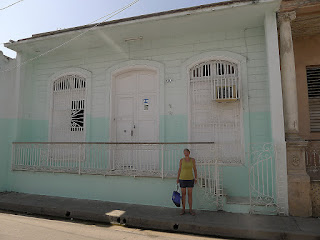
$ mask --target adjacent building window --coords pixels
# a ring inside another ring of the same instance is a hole
[[[320,132],[320,66],[308,66],[306,70],[307,72],[308,95],[309,106],[310,122],[310,131],[313,132]]]
[[[51,140],[55,142],[79,142],[85,140],[85,135],[84,131],[85,125],[85,111],[86,83],[85,78],[75,74],[71,74],[58,78],[53,84],[53,101],[52,110],[53,112],[52,117],[51,136]]]

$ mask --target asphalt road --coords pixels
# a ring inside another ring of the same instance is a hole
[[[127,228],[119,226],[103,225],[99,225],[91,223],[80,222],[46,219],[33,216],[16,215],[9,213],[0,213],[0,240],[69,240],[123,240],[127,239],[144,240],[150,239],[161,240],[213,240],[218,238],[203,237],[190,235],[170,233]]]

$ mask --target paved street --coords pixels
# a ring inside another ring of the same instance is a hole
[[[102,239],[113,240],[135,239],[140,240],[154,239],[161,240],[180,240],[213,240],[218,238],[201,237],[190,235],[160,232],[120,227],[122,226],[98,225],[94,225],[90,223],[83,223],[68,221],[52,220],[28,216],[17,215],[4,213],[0,213],[0,240],[61,240],[98,240]]]

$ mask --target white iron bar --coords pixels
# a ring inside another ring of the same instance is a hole
[[[271,194],[273,198],[275,196],[274,187],[274,177],[273,173],[274,175],[273,171],[274,173],[273,166],[273,161],[270,162],[271,166],[271,180],[272,194]],[[272,160],[276,159],[276,156],[275,156],[277,153],[277,151],[274,151],[274,155]],[[275,150],[277,150],[276,148]]]
[[[264,174],[265,176],[264,171],[264,162],[261,162],[262,167],[261,170],[262,180],[261,178],[262,184],[262,189],[263,187],[262,192],[264,196],[265,194],[265,187]]]
[[[266,175],[265,180],[266,178],[265,182],[266,180],[266,194],[267,196],[271,196],[271,192],[269,188],[269,178],[271,178],[269,175],[269,171],[270,171],[269,169],[270,165],[270,161],[266,161],[265,163],[266,169]]]

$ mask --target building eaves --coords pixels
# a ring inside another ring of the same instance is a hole
[[[120,23],[129,22],[133,22],[133,21],[145,19],[157,17],[169,15],[186,12],[199,10],[216,7],[228,6],[236,4],[252,2],[256,2],[258,0],[233,0],[229,1],[221,2],[209,4],[196,6],[187,8],[178,9],[167,11],[143,15],[120,19],[110,21],[99,24],[99,27],[110,25],[114,25]],[[70,28],[54,31],[46,32],[37,34],[33,34],[32,37],[21,39],[16,42],[22,42],[28,40],[44,37],[75,31],[91,28],[95,26],[97,24],[90,24],[88,25],[84,25],[76,27]]]

